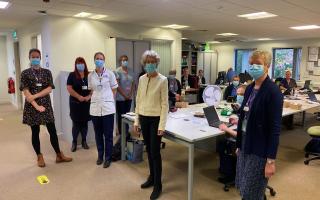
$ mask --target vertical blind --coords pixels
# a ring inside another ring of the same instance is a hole
[[[171,46],[172,42],[171,41],[163,40],[152,40],[151,43],[151,50],[153,50],[157,52],[160,56],[160,63],[158,67],[158,72],[162,74],[163,75],[168,76],[170,69],[171,71],[172,65],[171,67],[172,62],[171,53]]]

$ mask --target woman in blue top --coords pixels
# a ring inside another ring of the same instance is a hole
[[[271,61],[271,56],[268,52],[262,51],[255,51],[250,58],[249,74],[256,80],[246,88],[243,102],[240,108],[240,114],[237,133],[237,150],[238,158],[237,163],[236,186],[240,191],[241,197],[245,200],[261,200],[263,199],[268,180],[275,172],[275,161],[279,142],[279,138],[281,127],[281,122],[283,102],[283,96],[278,87],[268,76],[268,71]]]

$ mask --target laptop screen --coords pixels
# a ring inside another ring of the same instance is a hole
[[[309,92],[311,93],[308,93],[309,99],[311,101],[317,102],[317,99],[314,93],[313,92]]]
[[[210,107],[203,108],[204,112],[205,115],[209,124],[214,124],[212,123],[220,122],[220,120],[216,110],[214,106],[208,106]]]

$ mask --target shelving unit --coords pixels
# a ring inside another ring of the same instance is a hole
[[[183,50],[181,56],[181,69],[188,67],[190,74],[197,74],[197,65],[198,53],[197,51]]]

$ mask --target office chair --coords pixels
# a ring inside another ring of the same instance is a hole
[[[305,156],[306,160],[304,162],[305,165],[308,165],[310,161],[315,160],[320,160],[320,126],[311,126],[307,131],[307,132],[312,139],[308,143],[305,147]],[[310,155],[314,156],[310,158],[309,157]]]

